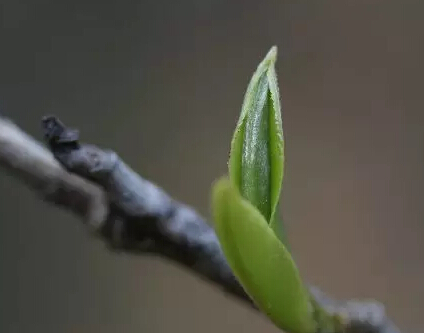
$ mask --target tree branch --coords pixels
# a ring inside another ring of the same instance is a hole
[[[105,191],[99,186],[75,174],[67,172],[47,149],[22,131],[14,124],[9,120],[0,115],[0,165],[24,182],[28,186],[39,193],[44,200],[53,203],[69,210],[83,218],[84,221],[95,227],[102,223],[108,214],[109,208],[107,197]]]
[[[200,276],[214,283],[239,299],[254,307],[251,301],[235,278],[225,259],[214,231],[193,209],[173,199],[159,187],[141,177],[122,161],[114,152],[105,150],[93,145],[79,144],[78,131],[67,128],[54,116],[43,117],[42,123],[45,139],[51,152],[22,131],[10,121],[0,116],[0,165],[38,192],[46,200],[74,212],[84,219],[91,228],[109,244],[111,249],[137,253],[155,253],[180,263]],[[345,332],[354,333],[400,333],[398,329],[385,315],[383,306],[376,302],[361,302],[353,300],[345,302],[338,302],[330,298],[314,287],[310,287],[311,292],[319,303],[330,312],[339,314],[345,321]]]

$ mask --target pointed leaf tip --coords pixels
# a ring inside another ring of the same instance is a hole
[[[275,64],[278,50],[276,46],[272,46],[259,64],[250,81],[244,97],[241,113],[232,139],[230,157],[228,165],[230,178],[240,192],[242,196],[259,209],[269,224],[280,234],[284,232],[280,222],[276,222],[277,206],[279,201],[283,178],[284,166],[284,143],[279,92]]]
[[[278,53],[278,49],[275,45],[271,47],[266,56],[265,59],[272,63],[275,63],[277,58]]]

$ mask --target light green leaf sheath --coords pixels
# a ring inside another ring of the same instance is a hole
[[[215,229],[225,256],[236,277],[257,306],[280,328],[290,333],[311,333],[316,332],[316,323],[313,316],[313,309],[310,302],[310,296],[304,288],[296,266],[285,247],[276,236],[259,210],[242,197],[231,181],[227,178],[222,178],[213,185],[212,200],[213,216],[215,223]]]
[[[282,225],[277,225],[280,221],[276,216],[283,178],[284,168],[284,143],[279,95],[275,66],[277,47],[272,47],[253,75],[246,91],[240,116],[232,139],[229,163],[229,171],[230,179],[243,196],[261,212],[267,222],[274,230],[281,240],[285,241]]]

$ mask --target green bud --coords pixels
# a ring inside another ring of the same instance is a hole
[[[229,172],[230,178],[243,197],[257,208],[274,230],[283,226],[275,225],[279,223],[276,213],[282,185],[284,168],[284,143],[279,95],[275,65],[277,53],[277,49],[274,45],[262,61],[253,75],[246,91],[240,116],[232,139],[229,163]],[[281,230],[278,230],[277,234],[281,235]]]
[[[293,333],[334,332],[337,323],[336,319],[319,306],[302,282],[296,265],[287,247],[282,224],[278,219],[277,209],[283,180],[284,162],[284,144],[278,86],[275,68],[277,48],[272,47],[253,75],[246,91],[240,117],[232,139],[229,163],[229,179],[223,177],[213,185],[212,207],[216,233],[225,256],[232,270],[240,283],[256,305],[281,329]]]

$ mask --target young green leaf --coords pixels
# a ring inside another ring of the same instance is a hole
[[[231,180],[242,195],[246,199],[260,211],[269,225],[273,228],[277,235],[281,236],[283,227],[276,224],[278,220],[276,216],[283,178],[284,168],[284,143],[279,95],[275,65],[277,49],[274,45],[262,61],[253,75],[246,91],[240,116],[232,139],[229,163],[229,174]],[[283,240],[284,236],[279,238]]]
[[[258,209],[241,196],[230,180],[223,178],[214,184],[212,195],[212,204],[215,229],[225,256],[236,277],[257,306],[280,328],[292,333],[312,333],[316,331],[316,323],[313,316],[313,309],[310,302],[310,296],[304,288],[296,266],[289,253],[271,229],[261,213]]]

